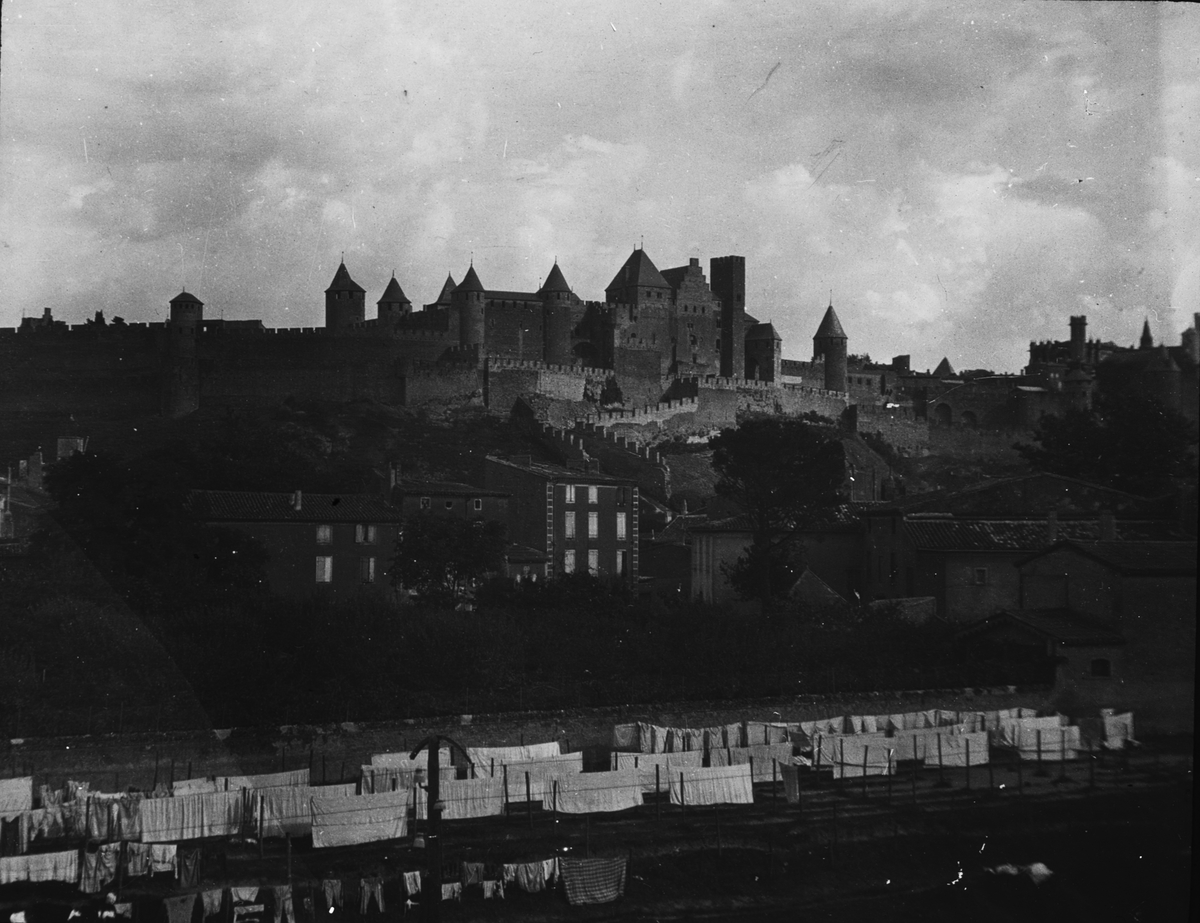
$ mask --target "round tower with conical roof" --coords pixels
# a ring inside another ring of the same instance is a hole
[[[326,289],[325,326],[328,332],[335,334],[342,333],[353,325],[365,321],[365,289],[354,281],[350,276],[343,261],[339,266],[329,288]]]
[[[832,391],[847,392],[847,366],[848,338],[833,307],[831,302],[813,338],[814,347],[813,356],[814,362],[820,359],[824,360],[824,389]]]
[[[453,291],[451,301],[459,320],[459,346],[478,348],[481,352],[485,352],[485,290],[473,267],[472,263],[462,281]]]
[[[575,299],[556,260],[538,293],[543,303],[543,356],[546,363],[566,365],[573,361],[571,337],[572,321],[571,305]]]
[[[170,301],[169,319],[166,328],[167,339],[162,397],[162,408],[164,415],[172,417],[186,416],[199,408],[199,390],[198,343],[203,324],[203,302],[185,290]]]
[[[386,332],[394,326],[395,322],[407,317],[411,314],[412,304],[401,288],[393,273],[392,277],[377,304],[377,311],[378,325]]]

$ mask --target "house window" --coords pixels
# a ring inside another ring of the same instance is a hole
[[[624,576],[626,572],[626,552],[623,548],[616,551],[615,572],[618,576]]]
[[[422,511],[431,509],[431,498],[427,497],[421,497],[419,503],[419,507]]]
[[[598,538],[598,512],[588,512],[588,538],[593,539]]]
[[[1099,658],[1091,660],[1091,676],[1099,678],[1107,678],[1111,677],[1111,663],[1109,659],[1105,658]]]
[[[472,501],[473,510],[477,512],[482,511],[483,507],[483,502],[481,498],[474,498]]]
[[[575,573],[576,553],[574,549],[569,549],[564,551],[563,560],[563,571],[566,575]]]
[[[576,487],[572,484],[564,485],[565,499],[565,503],[570,504],[574,504],[576,501]]]
[[[357,524],[355,531],[355,542],[361,544],[374,544],[376,541],[376,526],[372,524]]]
[[[618,506],[626,506],[627,498],[626,488],[617,488],[616,493],[616,502]]]
[[[449,510],[453,510],[453,500],[445,500],[445,509]]]
[[[564,537],[567,539],[574,539],[576,536],[576,515],[574,511],[566,511],[564,523]]]
[[[375,580],[375,571],[376,557],[360,557],[360,581],[365,584],[373,583]]]
[[[627,515],[624,511],[616,513],[616,531],[618,540],[626,540],[627,536]]]
[[[593,485],[587,487],[587,501],[589,505],[594,505],[598,503],[598,487]]]
[[[599,553],[597,549],[591,549],[587,551],[588,569],[588,573],[594,576],[598,574],[599,570]]]
[[[323,545],[331,544],[332,540],[332,527],[328,524],[322,524],[317,526],[316,531],[316,544]]]
[[[315,578],[317,583],[322,584],[326,584],[332,582],[332,572],[333,560],[332,556],[316,556],[316,569]]]
[[[988,585],[988,569],[985,567],[977,567],[973,569],[973,584],[977,586],[984,586]]]

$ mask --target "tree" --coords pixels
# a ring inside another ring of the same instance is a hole
[[[1195,476],[1195,463],[1192,449],[1196,440],[1194,424],[1150,395],[1138,391],[1123,390],[1099,395],[1094,411],[1073,409],[1060,416],[1044,416],[1033,434],[1034,444],[1016,444],[1016,449],[1035,469],[1095,482],[1136,494],[1153,495],[1169,491],[1172,478]]]
[[[829,517],[842,500],[842,487],[845,477],[844,451],[836,431],[802,420],[771,417],[747,420],[734,429],[723,430],[710,443],[713,449],[712,466],[719,476],[716,491],[740,507],[752,536],[752,546],[729,574],[737,588],[746,596],[756,596],[765,602],[782,587],[782,578],[795,564],[794,557],[800,533]]]
[[[437,605],[446,605],[463,600],[485,576],[501,570],[504,564],[505,528],[500,522],[440,517],[426,511],[404,521],[396,543],[390,571],[392,584],[415,592],[421,600]]]

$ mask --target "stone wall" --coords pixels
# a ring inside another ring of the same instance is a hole
[[[951,456],[961,458],[982,458],[1007,463],[1019,463],[1023,460],[1013,447],[1016,442],[1031,442],[1032,432],[1022,429],[988,429],[950,425],[929,424],[929,454]]]

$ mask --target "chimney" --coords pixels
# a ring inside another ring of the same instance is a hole
[[[688,515],[688,503],[685,497],[681,502],[681,515]]]
[[[294,511],[301,511],[302,507],[302,492],[299,490],[295,490],[291,499],[291,505]]]
[[[1114,514],[1110,511],[1105,510],[1100,512],[1099,525],[1099,541],[1116,541],[1115,519]]]
[[[395,488],[400,480],[400,466],[398,462],[391,462],[389,466],[389,488]]]
[[[1056,511],[1052,511],[1048,514],[1047,521],[1047,538],[1048,544],[1053,545],[1058,541],[1058,515]]]

